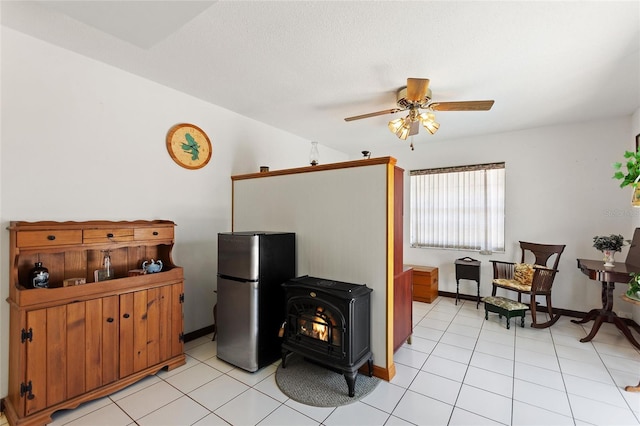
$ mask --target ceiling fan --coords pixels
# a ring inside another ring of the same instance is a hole
[[[408,136],[417,135],[420,123],[432,134],[436,133],[440,125],[435,120],[434,111],[482,111],[491,110],[495,100],[444,102],[431,102],[432,93],[429,87],[429,79],[408,78],[406,87],[399,89],[397,93],[397,108],[389,109],[345,118],[346,122],[387,114],[392,114],[408,110],[409,114],[405,117],[392,120],[388,124],[389,129],[401,139],[406,140]],[[420,112],[422,108],[426,112]]]

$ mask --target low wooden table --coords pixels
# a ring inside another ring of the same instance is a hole
[[[528,305],[503,297],[489,296],[482,299],[485,307],[485,320],[488,320],[488,313],[491,312],[498,313],[500,318],[504,315],[507,320],[507,329],[510,329],[510,321],[511,317],[521,317],[521,327],[524,327],[525,319],[524,319],[526,310],[530,308]]]

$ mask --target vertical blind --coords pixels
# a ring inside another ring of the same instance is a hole
[[[505,163],[492,163],[479,165],[436,169],[414,170],[410,172],[410,243],[412,247],[425,247],[476,250],[504,251]]]

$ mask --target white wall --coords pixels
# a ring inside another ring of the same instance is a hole
[[[8,296],[9,282],[8,223],[12,220],[111,220],[166,219],[177,222],[174,261],[185,271],[185,333],[212,325],[217,251],[217,233],[231,230],[231,175],[258,171],[260,165],[269,165],[272,170],[308,165],[310,142],[160,85],[3,27],[1,35],[2,95],[0,178],[0,300],[0,396],[7,394],[8,354]],[[180,168],[170,157],[165,146],[165,136],[170,127],[182,121],[198,125],[210,136],[214,156],[205,168],[193,171]],[[320,145],[321,162],[343,161],[346,155]]]
[[[387,190],[387,164],[318,171],[234,181],[234,232],[259,229],[296,232],[297,275],[306,275],[366,285],[373,290],[371,297],[371,348],[375,365],[385,368],[393,361],[387,359]]]
[[[634,149],[634,140],[630,136],[630,116],[593,122],[534,129],[516,132],[443,142],[435,142],[421,132],[414,141],[415,151],[410,151],[407,143],[399,143],[399,148],[387,153],[398,159],[398,165],[407,171],[414,169],[505,161],[506,165],[506,252],[483,256],[477,252],[410,248],[408,215],[405,224],[405,263],[429,265],[439,267],[439,290],[456,292],[454,260],[466,256],[481,260],[481,296],[490,294],[492,273],[490,259],[514,261],[519,257],[518,240],[554,244],[566,244],[553,289],[553,303],[555,307],[585,312],[600,305],[600,284],[591,280],[577,269],[577,258],[599,259],[602,255],[592,247],[592,238],[596,235],[619,233],[630,239],[636,226],[640,226],[637,218],[640,211],[631,207],[631,188],[619,189],[619,181],[612,179],[614,162],[622,160],[624,151]],[[626,285],[617,284],[615,309],[620,315],[630,317],[632,305],[618,301],[617,295],[625,291]],[[476,294],[475,282],[461,281],[461,293]],[[409,178],[405,177],[405,204],[409,210]],[[624,262],[627,252],[625,247],[622,253],[617,254],[616,259]]]

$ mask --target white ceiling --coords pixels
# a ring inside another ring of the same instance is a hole
[[[422,129],[412,142],[417,146],[471,136],[632,114],[640,105],[640,1],[179,1],[1,1],[0,12],[3,25],[149,79],[278,128],[354,155],[367,148],[375,155],[386,155],[385,148],[404,143],[387,130],[387,121],[405,114],[386,115],[347,123],[343,118],[395,107],[395,91],[406,84],[406,77],[430,78],[434,101],[496,100],[491,112],[437,112],[441,130],[434,136]],[[216,129],[206,129],[214,138]]]

